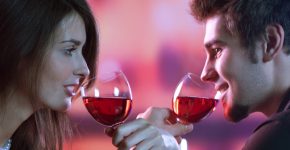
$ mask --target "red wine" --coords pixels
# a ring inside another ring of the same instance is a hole
[[[210,98],[190,97],[182,96],[178,96],[173,102],[173,110],[178,117],[182,122],[191,123],[195,123],[206,117],[210,112],[212,112],[217,104],[218,100]]]
[[[118,123],[123,122],[128,116],[131,110],[132,104],[132,100],[126,99],[128,98],[112,97],[83,97],[83,101],[88,111],[93,117],[96,121],[102,124],[111,126]]]

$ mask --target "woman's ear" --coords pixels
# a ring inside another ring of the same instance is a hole
[[[284,31],[283,27],[279,24],[270,24],[272,25],[268,25],[265,30],[266,44],[263,51],[263,61],[266,62],[272,60],[278,52],[282,50],[284,42]]]

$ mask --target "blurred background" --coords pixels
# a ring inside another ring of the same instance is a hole
[[[99,64],[105,64],[105,69],[121,68],[126,75],[131,85],[133,96],[133,108],[128,120],[133,120],[140,113],[145,111],[149,106],[164,107],[171,108],[171,101],[175,87],[183,75],[187,72],[191,72],[200,75],[205,59],[205,55],[203,51],[203,41],[204,29],[203,25],[196,22],[190,14],[190,0],[87,0],[93,11],[97,22],[100,38],[100,47]],[[188,142],[188,150],[230,150],[241,149],[246,139],[260,122],[261,123],[265,118],[259,114],[255,114],[238,124],[229,123],[224,119],[221,105],[218,105],[216,111],[208,118],[195,125],[193,132],[185,136]],[[77,100],[69,112],[74,123],[79,129],[79,135],[65,145],[65,149],[80,150],[113,150],[117,149],[111,143],[111,139],[104,134],[104,127],[96,122],[88,113],[81,100]]]

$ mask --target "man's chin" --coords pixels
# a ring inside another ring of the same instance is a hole
[[[240,121],[248,117],[249,113],[248,115],[248,107],[244,106],[237,106],[235,107],[229,108],[225,108],[224,113],[225,118],[229,121],[231,122],[235,122],[235,123]]]

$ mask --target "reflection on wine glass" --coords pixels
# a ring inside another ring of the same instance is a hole
[[[123,72],[119,71],[116,71],[108,73],[100,74],[91,87],[81,86],[81,94],[84,104],[88,111],[95,120],[103,125],[108,126],[112,126],[123,123],[127,118],[131,110],[132,104],[132,94],[130,86],[128,81],[126,77]]]
[[[218,102],[218,100],[214,98],[214,87],[209,84],[202,82],[198,76],[191,73],[187,73],[181,80],[177,86],[174,95],[172,103],[172,107],[174,112],[177,116],[180,122],[187,123],[194,123],[198,122],[207,116],[212,112],[214,111],[216,106]]]

